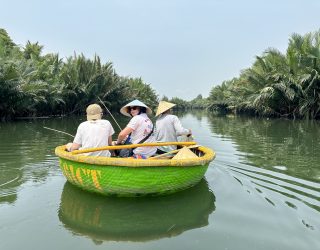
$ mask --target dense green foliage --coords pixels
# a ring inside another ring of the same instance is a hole
[[[251,68],[242,71],[239,77],[231,80],[223,82],[220,86],[213,87],[208,98],[209,104],[208,108],[213,111],[227,113],[231,112],[253,114],[265,116],[314,119],[320,117],[320,31],[303,35],[293,34],[290,38],[286,54],[283,54],[279,51],[275,49],[269,49],[264,52],[262,56],[257,56]]]
[[[20,48],[13,42],[4,29],[0,29],[0,114],[1,120],[6,120],[21,116],[37,116],[60,115],[79,113],[83,113],[87,105],[95,102],[99,102],[99,98],[103,100],[106,106],[111,110],[118,111],[121,106],[130,101],[136,98],[141,100],[152,107],[156,107],[158,102],[158,96],[149,84],[144,83],[141,78],[134,78],[122,77],[117,74],[110,62],[103,64],[98,56],[94,56],[93,60],[85,58],[85,55],[74,55],[64,60],[57,54],[50,54],[42,55],[43,46],[28,41],[24,48]]]
[[[197,97],[190,101],[186,101],[178,97],[174,97],[170,99],[168,97],[164,96],[161,98],[161,100],[171,102],[176,104],[177,105],[173,108],[176,110],[198,109],[205,109],[207,108],[209,104],[208,102],[208,98],[203,98],[201,94],[200,93]]]
[[[84,112],[86,106],[91,103],[98,102],[100,97],[110,110],[118,111],[121,106],[134,99],[140,99],[155,110],[158,103],[158,96],[154,89],[140,78],[132,78],[120,76],[116,73],[111,62],[103,64],[97,55],[92,59],[85,58],[83,54],[76,54],[64,60],[57,54],[50,54],[42,55],[43,46],[29,41],[22,49],[14,43],[4,29],[0,29],[0,114],[1,120],[6,120],[21,116],[35,116],[64,115]],[[204,98],[200,95],[188,102],[178,97],[174,97],[170,99],[165,96],[161,99],[177,104],[174,109],[208,109],[219,114],[234,113],[242,113],[263,116],[297,118],[320,119],[320,31],[303,35],[293,34],[289,40],[288,48],[285,54],[275,49],[267,49],[261,56],[257,56],[255,61],[251,67],[242,71],[239,77],[224,82],[220,85],[212,88],[208,98]]]

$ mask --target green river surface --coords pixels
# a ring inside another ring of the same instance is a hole
[[[85,117],[26,120],[0,124],[0,250],[89,249],[166,249],[273,250],[320,250],[320,123],[316,121],[297,121],[277,119],[261,119],[238,117],[218,117],[196,111],[191,113],[181,113],[179,116],[184,126],[192,129],[196,143],[212,148],[217,154],[216,159],[210,164],[203,180],[192,188],[169,196],[140,198],[109,198],[82,191],[67,182],[58,165],[58,159],[54,153],[55,147],[67,143],[73,137],[45,129],[44,126],[74,134],[78,125]],[[124,117],[116,116],[122,127],[128,122]],[[117,134],[119,130],[113,122]]]

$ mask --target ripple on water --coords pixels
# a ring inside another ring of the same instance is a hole
[[[243,167],[229,165],[229,168],[232,172],[236,180],[243,185],[246,183],[252,186],[258,193],[262,194],[264,192],[261,190],[269,190],[268,194],[272,197],[263,197],[270,203],[273,196],[277,196],[278,199],[280,194],[280,199],[286,203],[289,207],[297,209],[297,205],[293,205],[293,201],[299,201],[313,209],[320,211],[320,184],[315,182],[308,181],[290,176],[281,173],[263,169],[256,168],[251,166],[241,166]]]
[[[12,203],[16,200],[17,196],[17,190],[19,186],[21,183],[21,174],[18,172],[12,172],[12,170],[0,169],[0,174],[1,172],[0,179],[0,204],[3,203]]]
[[[15,182],[21,178],[20,174],[19,176],[18,174],[17,176],[13,178],[11,177],[7,180],[3,180],[3,178],[1,178],[0,187],[1,188],[3,188],[7,186],[11,183]]]
[[[244,241],[254,238],[257,243],[261,237],[261,241],[274,242],[274,246],[282,246],[284,238],[293,238],[290,243],[291,246],[300,246],[292,249],[315,249],[307,246],[312,246],[318,243],[310,244],[310,240],[314,240],[313,234],[320,232],[320,221],[319,217],[320,207],[320,183],[305,180],[288,175],[276,170],[269,170],[249,165],[227,161],[214,165],[219,170],[214,173],[219,176],[214,178],[210,176],[209,180],[216,181],[214,189],[217,197],[219,207],[218,208],[224,221],[224,225],[219,224],[219,229],[225,234],[240,237]],[[226,222],[232,218],[232,226]],[[281,237],[278,237],[281,229]]]

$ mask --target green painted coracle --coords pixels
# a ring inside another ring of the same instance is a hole
[[[162,195],[179,191],[193,186],[201,180],[205,173],[209,164],[214,159],[215,154],[211,149],[201,146],[197,150],[198,157],[187,159],[144,159],[122,158],[90,156],[75,154],[65,151],[65,146],[58,146],[55,151],[56,155],[59,156],[60,166],[63,173],[69,182],[85,190],[111,196],[125,196]]]

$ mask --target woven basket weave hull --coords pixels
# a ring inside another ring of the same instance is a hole
[[[207,170],[209,163],[214,157],[214,153],[209,149],[204,149],[204,156],[198,158],[193,161],[188,159],[187,161],[181,160],[145,160],[125,158],[116,158],[73,155],[65,151],[63,146],[56,148],[56,153],[59,157],[60,167],[63,173],[69,182],[85,190],[107,195],[126,196],[161,195],[176,192],[187,188],[193,186],[201,180]]]

